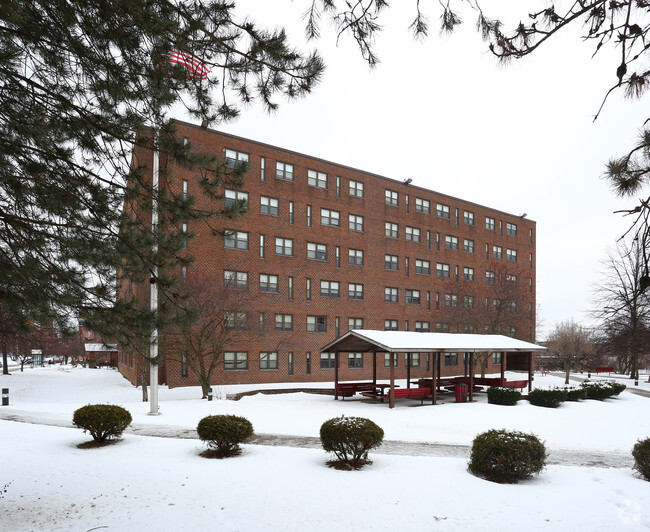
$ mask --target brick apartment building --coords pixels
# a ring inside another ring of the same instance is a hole
[[[531,220],[413,185],[266,144],[179,122],[176,134],[188,139],[194,149],[215,154],[229,162],[246,161],[250,165],[242,191],[225,190],[225,203],[244,198],[248,204],[247,214],[224,222],[225,238],[215,237],[202,222],[188,223],[187,232],[194,235],[188,242],[188,251],[196,261],[179,275],[188,281],[208,276],[224,290],[246,294],[244,309],[224,309],[233,321],[244,321],[249,331],[227,347],[213,384],[333,380],[334,353],[319,353],[322,347],[352,328],[442,332],[493,332],[535,342],[535,260],[536,224]],[[198,384],[182,358],[169,356],[160,370],[160,381],[172,387]],[[341,358],[340,380],[366,379],[372,373],[372,354],[352,353]],[[168,187],[202,201],[198,186],[190,172],[168,165]],[[441,375],[457,375],[465,373],[463,353],[443,357]],[[137,358],[120,349],[118,369],[133,382],[137,380]],[[430,356],[412,356],[411,378],[430,375]],[[500,371],[499,353],[489,354],[487,372]],[[382,357],[377,373],[378,378],[388,378],[389,367]],[[406,376],[405,357],[400,357],[396,374],[402,378]],[[144,304],[149,302],[147,283],[139,290]],[[160,353],[169,350],[164,333],[160,335]],[[151,160],[151,153],[137,153],[139,161]]]

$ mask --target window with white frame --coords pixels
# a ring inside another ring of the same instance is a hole
[[[514,337],[516,336],[516,328],[511,326],[506,326],[505,331],[505,333],[507,336]]]
[[[385,287],[385,301],[388,302],[394,303],[398,302],[398,288],[394,287]]]
[[[486,271],[486,283],[489,284],[494,284],[495,280],[495,273],[491,271]]]
[[[497,259],[501,259],[503,255],[501,246],[493,245],[493,257]]]
[[[470,324],[466,324],[463,329],[465,333],[472,334],[476,331],[475,330],[474,326]]]
[[[249,160],[249,154],[230,149],[225,149],[226,162],[226,166],[233,168],[235,165],[244,164],[248,164]]]
[[[442,204],[438,203],[436,206],[436,216],[440,218],[446,219],[450,219],[450,207],[447,205]]]
[[[259,278],[260,282],[260,291],[265,292],[278,292],[278,276],[270,274],[260,274]]]
[[[457,366],[458,364],[458,354],[456,353],[445,353],[445,357],[444,364],[446,366]]]
[[[224,242],[226,248],[233,249],[248,250],[248,233],[246,232],[226,229],[224,233]]]
[[[226,206],[230,206],[238,204],[244,209],[248,209],[248,193],[246,192],[232,190],[226,189],[224,195],[224,202]]]
[[[508,301],[507,304],[507,310],[513,313],[517,312],[517,302],[515,301]]]
[[[309,242],[307,244],[307,258],[315,260],[326,260],[327,256],[327,246],[324,244]]]
[[[320,285],[320,295],[324,297],[340,297],[340,282],[337,281],[321,280]]]
[[[506,225],[506,234],[512,236],[517,236],[517,225],[513,223],[507,222]]]
[[[415,324],[415,332],[430,332],[430,322],[424,321],[416,321]]]
[[[364,228],[364,220],[363,216],[350,214],[349,217],[349,229],[355,231],[363,232]]]
[[[409,353],[411,354],[406,354],[405,359],[405,365],[410,365],[410,367],[419,367],[420,365],[420,353]]]
[[[327,188],[327,173],[320,172],[313,170],[308,170],[308,185],[314,187],[325,189]]]
[[[294,181],[294,169],[292,164],[276,161],[276,178],[281,180]]]
[[[398,270],[398,256],[387,254],[385,256],[385,269],[388,270]]]
[[[248,352],[224,352],[224,370],[248,370]]]
[[[356,368],[362,368],[363,366],[363,353],[348,353],[348,367],[353,369]]]
[[[227,288],[240,289],[246,289],[248,285],[248,273],[246,272],[224,270],[224,284]]]
[[[450,264],[438,263],[436,265],[436,273],[438,277],[442,277],[449,278],[450,276]]]
[[[512,274],[506,274],[506,284],[512,286],[516,286],[517,284],[517,276]]]
[[[260,210],[261,214],[266,214],[276,216],[279,214],[279,201],[277,198],[273,198],[264,196],[261,196],[260,201]]]
[[[242,311],[224,311],[224,328],[229,329],[243,330],[248,328],[248,312]]]
[[[278,255],[289,256],[293,256],[293,240],[288,238],[276,237],[275,240],[275,253]]]
[[[321,225],[325,226],[338,227],[340,226],[340,212],[333,210],[321,208]]]
[[[349,180],[349,195],[360,198],[364,198],[364,183],[353,180]]]
[[[278,352],[260,352],[260,360],[259,364],[260,370],[265,370],[278,369]]]
[[[384,358],[384,367],[390,367],[391,354],[389,353],[385,353]],[[398,356],[396,353],[392,355],[393,357],[393,366],[396,367],[398,366]]]
[[[448,308],[454,308],[458,306],[458,296],[455,294],[445,294],[445,306]]]
[[[416,212],[418,212],[426,214],[430,214],[430,202],[431,201],[416,197],[415,202],[416,208]]]
[[[275,329],[279,331],[293,331],[293,315],[289,314],[275,314]]]
[[[464,307],[467,309],[473,309],[474,307],[474,298],[475,297],[466,295],[463,299]]]
[[[418,259],[416,259],[415,263],[416,273],[419,274],[429,275],[430,273],[430,261]]]
[[[420,290],[409,289],[405,289],[405,302],[408,304],[420,304]]]
[[[406,230],[405,234],[406,238],[407,241],[420,242],[421,234],[421,232],[419,228],[409,227],[411,226],[406,226]]]
[[[189,185],[188,180],[184,179],[183,181],[182,179],[182,198],[185,202],[189,197],[189,193],[188,189]]]
[[[385,222],[385,236],[391,238],[398,238],[398,224],[390,222]]]
[[[350,317],[352,318],[348,318],[348,330],[352,330],[363,329],[363,318]]]
[[[516,262],[517,260],[517,250],[511,249],[507,249],[507,252],[506,257],[508,261],[511,261]]]
[[[450,324],[446,322],[437,322],[436,325],[436,332],[450,332]]]
[[[398,197],[398,192],[390,190],[385,190],[385,201],[386,205],[394,206],[398,206],[399,202]]]
[[[474,281],[474,268],[468,267],[464,267],[464,280],[469,281]]]
[[[384,329],[387,331],[397,331],[398,329],[398,320],[386,319],[384,325]]]
[[[486,217],[486,229],[490,231],[495,231],[495,219],[491,217]]]
[[[458,237],[450,235],[446,235],[445,238],[445,248],[447,249],[454,250],[458,250],[459,246],[458,239]]]
[[[470,239],[464,239],[464,251],[468,253],[474,253],[474,241]]]
[[[334,369],[336,362],[336,357],[335,353],[331,352],[325,352],[320,354],[320,369]]]
[[[327,332],[327,316],[307,316],[307,332]]]
[[[364,255],[363,250],[355,249],[349,249],[349,264],[356,266],[363,266],[364,262]]]
[[[470,211],[464,211],[464,223],[467,225],[473,226],[474,224],[474,213]]]
[[[493,352],[492,356],[492,360],[493,364],[501,364],[502,357],[502,353],[500,352]]]
[[[349,283],[348,288],[348,295],[349,299],[363,300],[364,296],[364,288],[363,284],[353,283]]]

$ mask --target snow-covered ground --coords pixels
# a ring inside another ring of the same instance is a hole
[[[629,467],[604,468],[550,465],[538,478],[515,485],[496,485],[468,474],[466,458],[430,457],[372,453],[373,465],[358,472],[341,472],[326,467],[327,454],[317,449],[245,445],[242,456],[226,460],[207,460],[198,455],[206,447],[199,440],[147,437],[126,434],[120,443],[100,449],[79,450],[76,446],[90,438],[78,429],[70,428],[73,410],[88,403],[113,403],[129,409],[136,425],[164,433],[166,428],[192,430],[206,414],[229,413],[245,416],[253,423],[256,433],[317,437],[323,421],[342,414],[368,417],[384,429],[386,440],[469,445],[476,434],[491,428],[514,428],[539,435],[552,452],[608,453],[628,457],[636,439],[650,437],[649,399],[625,392],[615,400],[566,403],[558,409],[535,408],[523,400],[513,408],[486,404],[485,394],[479,394],[473,404],[455,404],[452,397],[437,406],[419,406],[419,401],[400,400],[392,411],[386,404],[357,399],[335,402],[332,397],[302,393],[243,397],[240,401],[225,401],[226,394],[244,391],[252,386],[226,386],[215,389],[217,401],[200,401],[198,388],[160,389],[160,416],[148,416],[149,406],[141,401],[141,393],[114,371],[53,366],[0,376],[0,386],[10,389],[10,407],[0,407],[1,486],[10,483],[0,505],[0,531],[45,530],[175,530],[210,529],[229,530],[395,530],[571,530],[648,530],[650,526],[650,483],[640,479]],[[536,375],[535,385],[546,388],[561,383],[561,378]],[[312,387],[331,387],[331,383],[314,383]],[[18,423],[6,419],[25,419],[34,423]]]

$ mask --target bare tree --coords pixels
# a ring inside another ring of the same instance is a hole
[[[571,370],[583,367],[590,362],[596,351],[595,344],[592,340],[588,329],[579,325],[571,319],[566,321],[557,323],[548,338],[548,356],[557,360],[562,366],[565,373],[565,384],[569,384],[569,378]]]
[[[650,299],[645,286],[646,267],[643,248],[639,240],[635,239],[629,243],[621,242],[609,255],[602,281],[596,287],[594,301],[595,305],[594,314],[601,324],[602,342],[610,352],[616,353],[619,363],[619,372],[629,373],[630,378],[637,379],[641,360],[650,350]]]

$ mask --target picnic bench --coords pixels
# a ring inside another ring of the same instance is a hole
[[[394,388],[394,398],[397,399],[405,398],[416,399],[420,399],[422,405],[425,398],[431,395],[431,388],[417,387],[419,388]],[[362,392],[361,395],[368,397],[379,398],[383,403],[385,398],[389,398],[389,392],[379,394],[367,392]]]
[[[351,397],[357,393],[364,392],[375,392],[377,388],[375,384],[371,383],[338,383],[336,386],[336,393],[341,396],[342,396],[343,400],[347,397]]]
[[[596,367],[594,371],[596,373],[608,373],[610,374],[614,372],[614,367],[604,367],[600,366],[602,367]]]
[[[514,381],[504,381],[503,385],[500,386],[507,388],[520,389],[521,392],[528,384],[528,380],[516,380]]]

